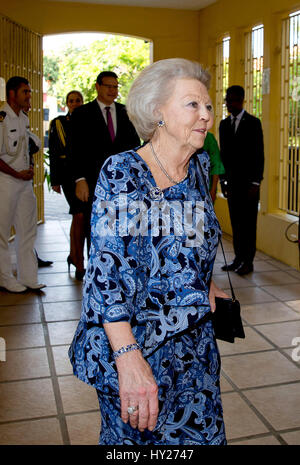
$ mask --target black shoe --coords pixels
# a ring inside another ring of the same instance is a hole
[[[83,281],[83,280],[85,273],[85,269],[82,271],[80,271],[76,269],[75,274],[75,278],[79,281]]]
[[[37,256],[38,265],[39,269],[41,267],[48,267],[52,265],[53,263],[53,261],[45,261],[41,259],[38,257]]]
[[[81,270],[78,270],[76,267],[69,254],[68,258],[67,256],[68,271],[70,274],[70,265],[73,265],[76,269],[75,274],[75,278],[79,281],[83,281],[83,280],[85,273],[86,270],[85,269]]]
[[[253,272],[253,264],[242,263],[239,268],[235,270],[238,275],[242,276],[250,273]]]
[[[71,258],[70,255],[67,257],[68,271],[70,274],[70,265],[74,265],[72,266],[76,267]]]
[[[232,262],[226,265],[223,265],[221,268],[221,270],[226,271],[236,271],[241,265],[240,261],[234,260]]]

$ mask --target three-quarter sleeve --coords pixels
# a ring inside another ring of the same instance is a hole
[[[128,206],[135,196],[134,187],[121,158],[115,156],[107,159],[101,170],[95,191],[91,221],[91,245],[89,267],[86,273],[83,301],[87,321],[93,321],[99,324],[123,321],[130,322],[136,310],[135,300],[139,276],[138,249],[140,239],[138,235],[128,233],[128,220],[127,216]]]

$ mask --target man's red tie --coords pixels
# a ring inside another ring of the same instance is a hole
[[[114,129],[112,118],[109,105],[106,107],[105,108],[107,116],[107,123],[108,129],[112,140],[113,142],[115,138],[115,134]]]

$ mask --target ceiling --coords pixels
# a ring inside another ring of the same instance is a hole
[[[216,3],[217,0],[46,0],[49,2],[69,2],[85,4],[96,4],[109,5],[128,6],[141,7],[164,8],[182,9],[189,10],[199,10],[211,4]]]

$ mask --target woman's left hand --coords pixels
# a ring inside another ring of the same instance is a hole
[[[230,298],[226,293],[216,286],[214,282],[212,280],[211,282],[209,296],[209,300],[211,308],[211,311],[214,312],[216,307],[215,301],[215,297]]]

